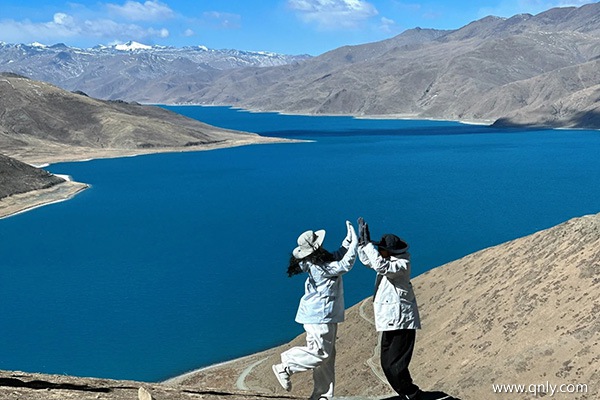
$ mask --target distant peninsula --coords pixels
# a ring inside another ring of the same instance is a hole
[[[70,198],[88,187],[84,184],[71,181],[69,177],[61,177],[6,156],[0,154],[0,219],[12,215],[47,204]]]
[[[223,129],[205,124],[158,107],[120,101],[108,101],[95,99],[80,92],[72,93],[49,84],[10,73],[2,73],[0,77],[0,133],[0,218],[44,204],[69,198],[88,186],[65,179],[33,167],[57,162],[119,157],[165,152],[197,151],[245,145],[275,143],[289,140],[265,137],[252,133]]]

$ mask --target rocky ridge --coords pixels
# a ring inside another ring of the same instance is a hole
[[[73,181],[56,175],[9,157],[0,154],[0,218],[61,199],[68,199],[89,186]]]
[[[201,87],[223,71],[234,68],[253,67],[269,67],[289,64],[311,58],[306,55],[290,55],[261,51],[245,51],[233,49],[211,49],[204,46],[192,46],[179,48],[163,46],[149,46],[134,42],[130,42],[121,45],[99,46],[85,49],[70,47],[61,43],[49,46],[37,43],[29,44],[18,44],[0,43],[0,71],[11,72],[57,85],[67,90],[78,90],[83,91],[94,97],[106,99],[128,99],[144,102],[156,103],[161,91],[169,91],[173,86],[182,85],[187,86],[191,89]]]
[[[413,29],[387,41],[357,46],[346,46],[300,63],[273,68],[229,70],[204,88],[188,94],[189,101],[204,104],[231,104],[249,109],[311,114],[348,114],[362,116],[380,116],[422,119],[462,120],[496,124],[500,126],[533,126],[600,129],[599,81],[600,43],[600,2],[578,7],[555,8],[536,15],[523,14],[507,18],[487,17],[452,31]]]
[[[251,133],[235,131],[214,127],[155,106],[148,106],[120,101],[108,101],[95,99],[81,92],[71,93],[50,84],[11,74],[2,74],[0,78],[0,146],[4,154],[24,161],[49,162],[54,157],[65,159],[94,158],[94,152],[119,155],[130,154],[140,154],[159,151],[200,149],[204,146],[223,147],[239,144],[277,141]]]
[[[64,183],[65,179],[51,174],[46,171],[39,169],[6,156],[0,154],[0,199],[11,195],[25,193],[32,190],[47,189],[59,184]]]

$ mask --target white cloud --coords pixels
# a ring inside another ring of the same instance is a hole
[[[191,37],[195,35],[195,33],[191,28],[190,30],[189,28],[185,30],[183,34],[186,37]]]
[[[26,43],[43,40],[47,42],[50,40],[62,39],[76,36],[80,34],[80,30],[75,23],[72,17],[63,13],[56,13],[51,21],[39,23],[34,23],[28,20],[21,21],[9,20],[0,20],[0,30],[3,40],[14,43]]]
[[[101,20],[87,20],[82,24],[83,29],[80,34],[87,37],[95,37],[100,39],[127,41],[131,40],[142,41],[151,41],[155,38],[164,38],[169,37],[170,33],[166,28],[143,27],[136,24],[125,24],[106,19]]]
[[[166,38],[169,37],[170,33],[169,32],[166,28],[163,28],[158,31],[158,36],[162,38]]]
[[[303,22],[310,23],[315,23],[321,28],[329,29],[342,28],[355,28],[359,26],[361,22],[377,15],[378,11],[375,6],[368,2],[363,0],[288,0],[287,5],[297,13],[299,17]]]
[[[396,23],[394,20],[384,17],[382,17],[380,21],[380,30],[387,34],[394,32],[394,28],[396,27]]]
[[[145,27],[135,24],[121,23],[108,19],[80,19],[75,16],[64,13],[55,13],[51,21],[36,23],[26,20],[22,21],[6,20],[0,20],[0,30],[3,40],[14,43],[28,43],[42,40],[48,43],[62,41],[69,39],[80,40],[93,39],[97,42],[101,40],[118,41],[126,41],[130,40],[147,41],[156,38],[167,38],[170,34],[166,28]]]
[[[69,25],[73,25],[74,19],[70,16],[64,13],[55,13],[53,19],[53,23],[59,25],[67,26]]]
[[[203,12],[203,22],[207,24],[217,28],[228,29],[237,29],[241,27],[241,15],[229,13],[214,11],[208,12]]]
[[[113,4],[111,3],[107,4],[107,8],[113,13],[119,16],[132,21],[158,21],[173,18],[175,15],[174,11],[166,4],[162,3],[157,0],[147,1],[143,3],[129,0],[125,4],[121,5]]]

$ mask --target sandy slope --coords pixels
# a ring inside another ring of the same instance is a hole
[[[600,214],[574,219],[552,228],[478,252],[425,273],[413,280],[421,311],[423,327],[419,332],[411,370],[414,379],[424,390],[445,392],[465,400],[478,400],[494,398],[509,398],[507,394],[495,394],[492,384],[523,384],[528,391],[559,390],[560,385],[587,385],[587,393],[554,393],[553,399],[598,399],[600,377],[600,243]],[[389,386],[381,380],[378,360],[377,338],[370,320],[372,304],[369,298],[348,310],[346,322],[340,325],[336,366],[337,376],[337,396],[384,396],[391,393]],[[270,365],[278,362],[280,351],[305,341],[302,335],[288,344],[232,362],[198,371],[168,382],[199,387],[209,386],[226,390],[245,389],[267,393],[284,393],[272,376]],[[305,396],[311,393],[311,374],[293,375],[293,395]],[[584,390],[584,387],[564,386],[563,390]],[[533,398],[531,394],[514,398]]]

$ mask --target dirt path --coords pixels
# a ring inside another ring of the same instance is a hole
[[[381,335],[378,335],[378,341],[373,351],[373,356],[366,360],[367,364],[370,368],[373,374],[382,382],[387,385],[388,382],[385,376],[382,372],[379,367],[379,360],[381,339]],[[364,308],[365,308],[366,303],[367,305],[371,298],[367,298],[361,302],[359,309],[359,315],[365,320],[374,326],[375,326],[375,322],[373,318],[369,317],[367,313]]]
[[[240,390],[243,390],[247,391],[251,389],[246,385],[245,380],[246,378],[251,372],[254,368],[262,363],[268,359],[268,357],[267,357],[253,363],[244,369],[237,379],[236,382],[236,388]],[[257,390],[256,387],[255,390]]]

